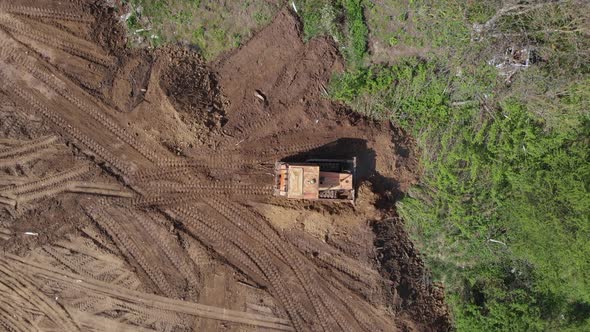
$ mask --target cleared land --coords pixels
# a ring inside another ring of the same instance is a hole
[[[192,51],[171,46],[152,51],[126,49],[125,31],[111,9],[90,2],[0,1],[0,248],[0,325],[10,331],[53,330],[127,331],[296,330],[352,331],[445,330],[450,326],[441,290],[430,282],[423,265],[391,207],[393,202],[416,181],[416,162],[405,136],[385,122],[377,122],[352,114],[324,98],[329,78],[344,67],[336,46],[326,38],[313,39],[304,45],[299,21],[287,9],[279,13],[270,24],[239,49],[207,65]],[[271,195],[272,167],[276,159],[304,159],[309,156],[359,157],[359,200],[355,206],[276,200]]]

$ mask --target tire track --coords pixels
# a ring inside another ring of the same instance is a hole
[[[79,22],[86,23],[91,23],[95,21],[93,16],[77,12],[67,11],[65,9],[59,10],[55,10],[47,8],[34,7],[30,6],[17,5],[9,1],[5,2],[0,2],[0,11],[29,17],[38,18],[58,19],[62,20]]]
[[[24,69],[37,79],[42,82],[48,87],[76,107],[81,111],[88,115],[119,139],[135,150],[135,151],[148,160],[154,162],[157,158],[155,153],[136,140],[132,135],[128,133],[118,125],[103,112],[97,107],[83,101],[74,96],[65,86],[65,82],[58,79],[55,75],[51,75],[43,72],[34,67],[29,60],[22,56],[17,55],[13,59],[14,63]]]
[[[231,322],[278,330],[289,331],[294,331],[291,326],[289,320],[243,312],[236,311],[177,300],[150,294],[138,292],[75,274],[66,272],[32,262],[14,255],[6,254],[0,257],[0,261],[5,261],[12,265],[17,266],[22,270],[30,271],[33,275],[67,285],[71,287],[91,292],[95,294],[118,299],[130,304],[194,316]],[[71,280],[81,280],[82,282],[72,284]]]
[[[57,137],[52,135],[35,140],[31,141],[19,146],[0,150],[0,159],[13,158],[20,156],[27,153],[46,148],[51,145],[57,141]]]
[[[297,301],[293,299],[293,293],[289,292],[283,281],[277,268],[265,250],[261,250],[254,240],[249,243],[245,243],[243,236],[239,236],[240,234],[229,230],[221,223],[211,222],[204,218],[199,221],[220,234],[222,234],[226,241],[232,242],[236,247],[241,249],[254,264],[258,267],[270,284],[271,292],[275,294],[287,311],[296,330],[304,330],[305,322],[301,315],[305,315],[305,310]],[[182,208],[177,208],[176,210],[192,219],[197,219],[195,214],[191,214],[187,211],[182,211]],[[225,256],[224,258],[229,260],[231,256],[229,257]]]
[[[120,161],[113,155],[103,147],[77,129],[68,124],[62,117],[50,111],[42,104],[29,94],[23,90],[10,78],[2,70],[4,66],[0,66],[0,86],[6,90],[10,90],[11,91],[22,100],[23,104],[27,104],[29,105],[48,120],[55,126],[89,149],[91,151],[114,167],[119,172],[125,175],[129,175],[133,172],[133,168],[129,165]]]
[[[67,190],[68,192],[98,195],[115,197],[126,198],[132,198],[135,196],[131,191],[122,190],[120,185],[118,184],[97,183],[76,181],[70,181],[69,186]]]
[[[308,271],[304,271],[304,264],[291,250],[294,248],[286,248],[284,241],[279,238],[275,231],[264,225],[258,219],[245,217],[245,211],[240,209],[234,204],[216,199],[205,200],[211,207],[223,215],[228,220],[232,221],[235,225],[254,238],[260,241],[266,248],[269,252],[277,252],[291,269],[299,281],[299,285],[303,290],[309,300],[312,304],[315,311],[323,328],[327,331],[332,329],[329,325],[329,316],[321,301],[322,297],[314,286],[320,280],[311,281],[307,276]],[[345,326],[339,326],[342,331],[349,329]],[[340,325],[338,320],[334,321]],[[345,320],[340,320],[341,323]]]
[[[101,204],[101,208],[90,207],[85,209],[88,214],[101,228],[105,230],[108,234],[115,242],[123,254],[132,262],[136,262],[147,275],[161,293],[167,296],[178,298],[179,296],[173,288],[168,282],[162,271],[156,266],[152,265],[132,238],[128,234],[121,224],[113,220],[112,213],[107,212],[108,208],[107,204]]]
[[[8,240],[12,236],[12,232],[8,228],[0,227],[0,240]]]
[[[206,244],[215,251],[218,255],[243,272],[256,283],[264,287],[268,287],[268,280],[246,254],[240,248],[223,237],[224,235],[217,230],[211,227],[203,221],[207,218],[196,211],[183,207],[176,207],[172,208],[167,208],[163,210],[168,216],[182,223],[190,235]]]
[[[101,56],[98,49],[96,49],[95,45],[85,40],[73,35],[69,34],[68,40],[64,40],[53,36],[58,36],[64,32],[47,25],[43,25],[44,32],[52,33],[52,35],[40,32],[40,30],[32,29],[21,20],[6,14],[0,13],[0,26],[13,34],[17,34],[46,45],[55,48],[93,63],[108,67],[113,66],[115,63],[112,58],[105,56]],[[85,50],[94,50],[96,54],[89,53]],[[35,48],[29,44],[28,47]],[[37,21],[32,24],[39,24]],[[76,44],[82,45],[80,48]]]
[[[219,194],[261,195],[264,196],[270,196],[273,192],[272,186],[243,185],[231,184],[217,184],[213,183],[207,184],[190,184],[186,185],[173,183],[159,183],[149,183],[149,187],[146,187],[146,195],[157,195],[174,193],[181,194],[202,194],[206,195]]]
[[[51,151],[50,147],[39,151],[30,152],[16,158],[11,158],[3,160],[0,160],[0,167],[14,167],[20,165],[24,165],[31,161],[39,159]]]
[[[152,217],[145,217],[135,210],[130,213],[140,221],[146,232],[164,253],[167,258],[178,271],[188,284],[194,286],[189,288],[191,291],[200,285],[200,278],[198,274],[198,269],[194,263],[177,243],[173,241],[170,241],[171,237],[162,236],[161,231],[156,224],[158,221]],[[192,291],[190,295],[195,299],[198,298],[198,293]]]
[[[18,314],[18,309],[14,307],[14,302],[8,302],[3,299],[0,299],[0,303],[3,303],[0,306],[0,326],[6,327],[6,331],[25,332],[29,332],[33,326],[25,326],[21,321],[16,319],[15,311]],[[8,294],[8,290],[3,289],[1,282],[0,285],[0,289],[2,294]],[[7,307],[13,309],[12,312],[5,309]]]
[[[27,193],[35,192],[48,187],[52,187],[61,184],[67,184],[69,185],[68,181],[81,176],[90,171],[90,166],[86,165],[76,167],[50,176],[42,179],[15,186],[15,187],[10,189],[7,193],[15,195],[21,195]]]
[[[330,296],[330,283],[324,283],[322,278],[317,271],[313,268],[313,264],[303,256],[298,254],[298,250],[279,236],[269,223],[263,221],[262,216],[255,216],[254,213],[235,203],[221,200],[214,198],[207,202],[214,202],[217,209],[225,209],[229,219],[238,220],[238,224],[254,226],[258,232],[266,238],[272,244],[268,248],[269,251],[278,253],[292,269],[297,278],[299,279],[301,287],[306,293],[314,305],[318,307],[320,311],[328,310],[329,314],[338,326],[338,330],[354,330],[342,315],[341,309],[337,309],[338,305],[357,320],[356,321],[364,330],[369,331],[373,330],[368,322],[363,315],[359,320],[358,308],[354,308],[349,304],[349,300],[341,296],[341,300],[337,303],[333,300],[334,296]],[[327,330],[332,330],[335,328],[330,326]]]
[[[0,283],[1,283],[10,290],[37,308],[56,324],[66,331],[78,331],[79,329],[74,323],[68,313],[52,301],[41,295],[40,292],[31,280],[26,276],[16,270],[12,269],[10,263],[6,261],[3,257],[0,257],[0,276],[1,274]]]

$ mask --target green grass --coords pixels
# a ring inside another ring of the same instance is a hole
[[[346,60],[349,67],[357,67],[362,65],[367,51],[368,35],[368,29],[365,23],[364,16],[365,1],[361,0],[305,0],[297,3],[299,14],[304,24],[303,31],[306,40],[319,36],[330,36],[340,45],[340,49]]]
[[[142,46],[157,47],[163,44],[180,42],[191,44],[197,47],[203,57],[207,60],[212,60],[220,54],[233,48],[239,47],[244,40],[252,36],[253,32],[269,23],[271,18],[279,10],[279,5],[274,5],[262,0],[256,0],[229,2],[190,0],[127,0],[132,10],[127,22],[131,46]]]
[[[588,103],[590,95],[589,60],[583,54],[590,46],[582,33],[584,11],[569,4],[551,4],[499,19],[493,30],[478,36],[473,33],[473,23],[482,23],[494,16],[502,4],[489,1],[392,1],[366,7],[370,37],[390,47],[418,47],[424,50],[422,57],[401,57],[384,64],[359,67],[350,66],[346,73],[335,76],[331,84],[330,95],[361,113],[377,118],[390,120],[406,129],[417,139],[424,173],[421,182],[396,206],[413,239],[422,252],[434,278],[444,283],[458,331],[535,331],[556,330],[573,331],[590,330],[590,244],[590,110]],[[509,80],[487,61],[503,53],[502,45],[529,45],[541,59]]]

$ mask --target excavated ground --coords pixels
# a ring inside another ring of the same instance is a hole
[[[126,49],[124,31],[112,8],[89,1],[0,1],[0,248],[0,329],[12,331],[50,330],[117,331],[255,331],[270,330],[325,331],[443,331],[451,328],[442,290],[432,283],[392,206],[417,179],[417,164],[410,139],[395,127],[363,118],[324,98],[331,74],[344,68],[336,47],[328,38],[302,43],[300,22],[287,9],[277,14],[272,23],[242,47],[207,65],[190,49],[170,46],[153,51]],[[280,200],[272,196],[272,171],[275,160],[304,160],[308,157],[358,157],[358,199],[355,205]]]

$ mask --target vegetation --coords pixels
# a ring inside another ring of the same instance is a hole
[[[420,57],[402,57],[391,63],[352,68],[332,80],[331,96],[370,116],[389,119],[410,131],[418,140],[424,172],[421,182],[397,206],[415,241],[419,244],[436,279],[444,282],[458,331],[499,331],[590,330],[590,260],[590,110],[589,45],[585,11],[569,3],[510,5],[485,1],[463,2],[385,1],[384,7],[368,6],[368,21],[372,37],[385,44],[420,51]],[[519,47],[530,58],[526,64],[513,59],[514,51],[507,56],[507,47]],[[393,8],[403,10],[397,16],[387,13]],[[398,18],[391,23],[379,15]]]
[[[219,2],[213,1],[189,0],[126,0],[122,2],[131,8],[126,20],[132,46],[144,46],[157,47],[163,44],[180,42],[187,43],[197,48],[203,57],[207,60],[211,60],[223,52],[233,48],[239,47],[243,39],[251,36],[253,31],[269,23],[271,18],[279,7],[262,0],[234,1]]]
[[[364,0],[306,0],[300,2],[300,11],[302,20],[304,24],[304,35],[307,40],[320,35],[327,35],[333,37],[334,40],[339,43],[341,51],[344,55],[350,67],[357,67],[362,65],[367,50],[368,36],[368,29],[365,23],[364,16]]]

